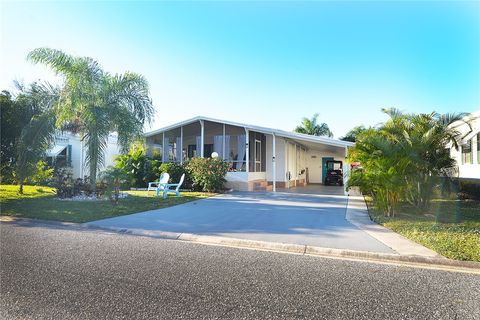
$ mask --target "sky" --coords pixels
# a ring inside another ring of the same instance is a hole
[[[442,1],[368,1],[310,1],[306,2],[272,1],[257,2],[211,1],[160,2],[96,1],[75,2],[71,1],[43,2],[1,1],[0,8],[0,90],[12,90],[13,79],[28,83],[36,80],[59,81],[48,68],[26,61],[26,55],[37,47],[51,47],[75,55],[93,57],[111,74],[133,71],[144,75],[149,82],[151,95],[156,112],[155,119],[145,130],[155,129],[199,115],[291,131],[304,118],[319,112],[319,122],[326,122],[337,138],[358,125],[373,126],[387,119],[380,109],[394,107],[407,112],[472,112],[480,109],[480,1]]]

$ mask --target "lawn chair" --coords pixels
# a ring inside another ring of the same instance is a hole
[[[154,182],[150,182],[148,183],[147,194],[148,197],[149,191],[156,191],[157,197],[160,191],[163,191],[165,185],[168,184],[169,177],[170,177],[168,173],[165,172],[160,175],[159,181]]]
[[[182,174],[180,181],[176,184],[165,184],[163,190],[163,198],[166,199],[167,197],[168,192],[174,193],[178,196],[180,196],[180,194],[179,190],[184,181],[185,175],[186,174]],[[159,190],[158,192],[157,190],[157,196],[158,194]],[[170,189],[173,188],[175,189]]]

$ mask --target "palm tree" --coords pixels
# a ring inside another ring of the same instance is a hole
[[[295,132],[300,133],[318,136],[324,136],[333,137],[333,133],[330,130],[327,124],[325,123],[318,124],[317,121],[319,114],[315,113],[311,119],[305,118],[307,117],[302,118],[302,123],[294,129]]]
[[[396,109],[382,110],[391,118],[378,129],[368,129],[357,136],[356,144],[349,153],[350,160],[360,161],[365,171],[352,172],[349,186],[358,186],[364,191],[372,195],[377,206],[384,211],[387,216],[394,215],[394,210],[399,201],[406,201],[421,209],[427,209],[432,198],[434,188],[442,178],[448,178],[456,162],[450,157],[450,153],[446,146],[450,144],[458,148],[457,139],[459,133],[450,125],[462,119],[465,114],[448,114],[442,115],[434,112],[429,114],[405,114]]]
[[[357,137],[358,136],[363,132],[367,130],[363,125],[359,125],[361,126],[356,126],[344,135],[346,136],[341,137],[340,140],[352,142],[355,142]]]
[[[23,186],[27,177],[31,175],[35,171],[37,162],[43,158],[47,149],[54,142],[55,126],[55,116],[51,107],[55,102],[57,98],[58,89],[46,84],[33,83],[27,90],[24,86],[19,86],[20,92],[16,99],[16,103],[21,104],[25,107],[26,124],[22,129],[16,144],[15,179],[19,184],[19,193],[23,195]]]
[[[49,67],[57,74],[63,76],[64,84],[59,94],[59,98],[54,108],[57,127],[75,127],[87,147],[86,162],[89,168],[89,177],[94,189],[96,184],[97,171],[104,163],[104,152],[106,148],[109,134],[113,132],[118,132],[118,142],[123,152],[127,151],[130,144],[142,132],[145,122],[150,122],[154,112],[151,100],[149,96],[149,87],[145,78],[135,73],[130,72],[112,75],[102,70],[98,62],[88,57],[78,57],[67,54],[61,51],[48,48],[38,48],[29,53],[28,58],[35,63],[41,63]]]

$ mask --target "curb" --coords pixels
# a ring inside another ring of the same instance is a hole
[[[402,263],[413,266],[431,266],[446,269],[450,269],[455,268],[455,271],[461,271],[472,272],[480,274],[480,262],[451,260],[444,257],[427,257],[411,255],[404,255],[385,253],[380,253],[321,247],[296,244],[281,243],[242,239],[184,233],[161,232],[119,228],[100,227],[86,224],[86,228],[122,233],[139,236],[143,236],[171,240],[179,240],[187,242],[243,248],[306,255],[327,257],[348,258],[356,260],[381,262],[390,263]]]
[[[447,269],[450,271],[460,271],[480,274],[480,262],[451,260],[446,258],[416,256],[414,255],[404,255],[385,253],[376,253],[372,252],[330,248],[293,244],[260,241],[193,234],[152,231],[145,231],[145,230],[95,226],[94,223],[89,222],[81,224],[74,223],[11,217],[0,216],[0,223],[18,222],[35,223],[39,224],[69,227],[75,227],[76,229],[97,230],[140,236],[151,237],[160,239],[175,240],[205,244],[225,246],[279,252],[316,256],[352,259],[368,262],[403,263],[409,266],[426,267],[436,267],[440,269]]]

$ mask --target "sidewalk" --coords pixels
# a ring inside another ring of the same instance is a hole
[[[346,213],[346,219],[351,223],[391,248],[400,255],[405,256],[419,256],[433,258],[445,258],[436,252],[410,240],[393,231],[370,220],[367,207],[365,202],[363,196],[348,196],[348,203]]]

